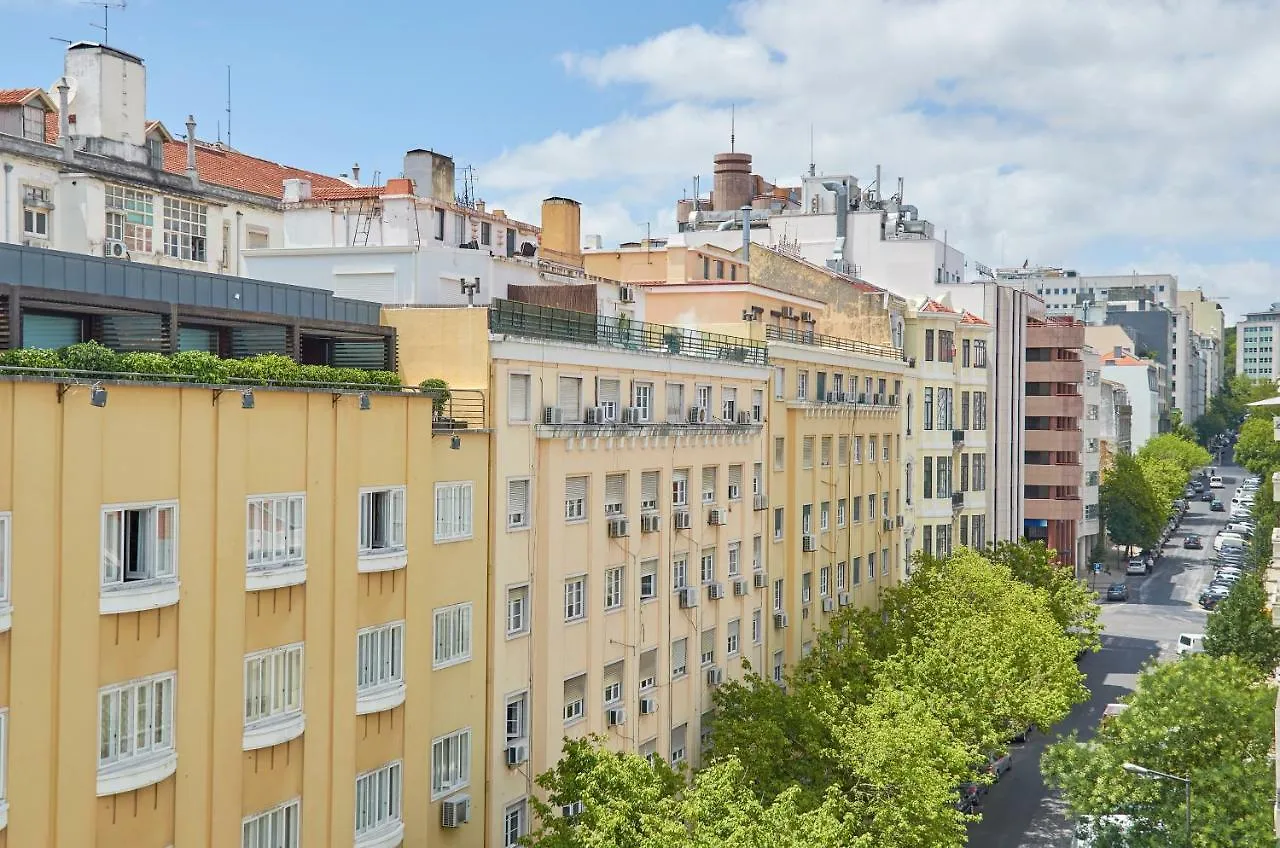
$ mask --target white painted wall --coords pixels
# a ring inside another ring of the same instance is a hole
[[[1158,434],[1158,389],[1153,387],[1154,374],[1150,365],[1121,365],[1107,364],[1102,367],[1103,378],[1120,383],[1125,386],[1132,409],[1131,448],[1135,455],[1153,435]]]

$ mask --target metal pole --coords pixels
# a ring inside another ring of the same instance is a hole
[[[1186,839],[1188,848],[1192,848],[1191,811],[1191,782],[1189,778],[1184,780],[1186,795]]]

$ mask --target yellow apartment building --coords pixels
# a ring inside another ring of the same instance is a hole
[[[656,321],[758,338],[767,345],[771,365],[766,414],[768,536],[766,564],[770,589],[766,664],[758,668],[777,679],[810,648],[816,635],[834,613],[846,605],[875,606],[880,591],[905,576],[902,533],[901,395],[907,367],[901,346],[901,302],[881,289],[755,244],[747,255],[710,246],[688,248],[677,238],[666,243],[588,252],[584,263],[590,273],[615,274],[643,291],[646,315]],[[654,267],[662,271],[655,280],[644,278]]]
[[[991,542],[987,510],[988,397],[987,366],[992,327],[980,318],[931,298],[913,302],[907,312],[906,333],[908,351],[914,353],[904,410],[904,443],[907,451],[904,520],[908,534],[908,557],[917,550],[933,555],[947,555],[958,546],[981,548]]]
[[[488,768],[485,709],[489,473],[487,433],[433,431],[432,400],[412,393],[222,387],[109,380],[95,383],[0,375],[0,587],[0,764],[4,762],[0,845],[69,848],[165,848],[169,846],[482,846]]]
[[[513,846],[529,829],[534,777],[558,762],[564,738],[600,732],[618,749],[697,765],[715,685],[741,675],[743,658],[760,668],[770,615],[765,550],[767,453],[763,434],[768,373],[765,345],[759,341],[649,323],[639,319],[637,297],[602,283],[543,289],[540,296],[570,298],[587,290],[590,300],[628,303],[621,317],[504,300],[473,308],[386,308],[383,319],[398,329],[402,367],[409,380],[441,376],[452,386],[485,389],[491,398],[488,426],[492,431],[490,561],[490,671],[487,818],[490,846]]]

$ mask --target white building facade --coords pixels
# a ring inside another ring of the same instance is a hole
[[[1276,339],[1280,337],[1280,302],[1275,302],[1268,311],[1247,314],[1237,325],[1236,372],[1251,379],[1280,380],[1280,359],[1276,350]]]

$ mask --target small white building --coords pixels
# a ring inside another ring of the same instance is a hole
[[[1101,354],[1102,374],[1105,379],[1123,385],[1131,406],[1130,449],[1135,454],[1153,436],[1159,434],[1161,392],[1159,386],[1158,364],[1150,360],[1135,357],[1131,351],[1124,348],[1116,348]]]
[[[1280,337],[1280,302],[1274,302],[1269,310],[1247,314],[1237,325],[1236,373],[1255,379],[1280,380],[1280,352],[1275,348]]]

